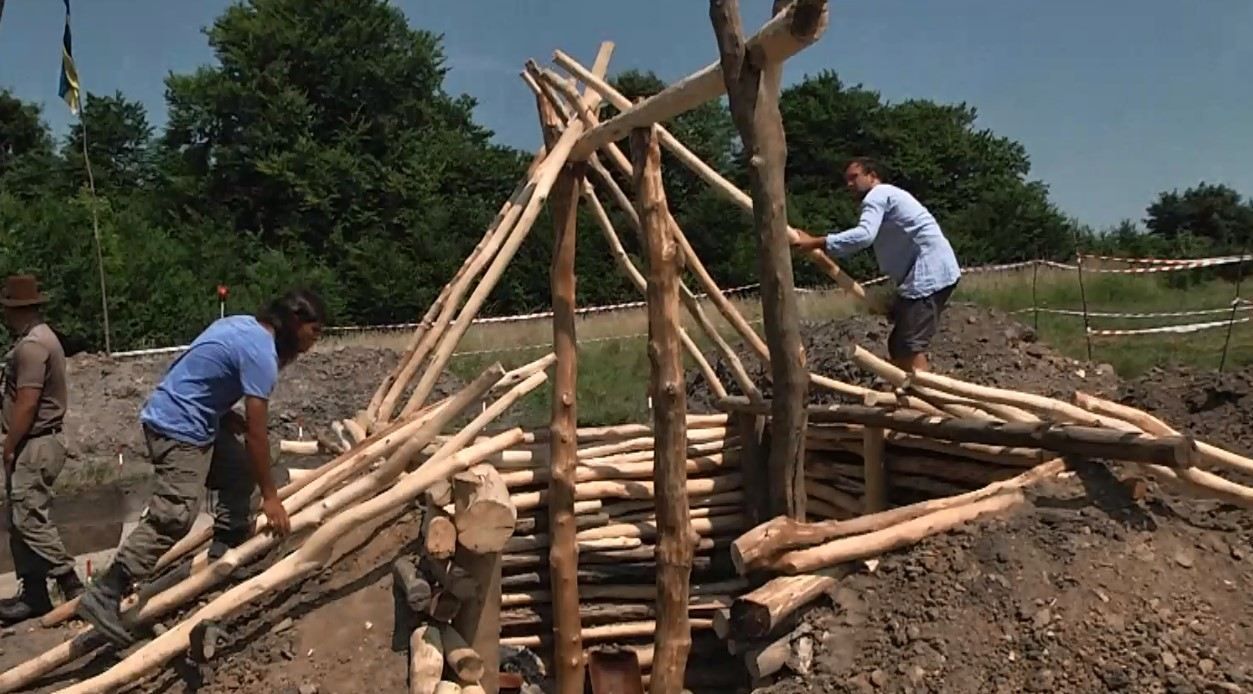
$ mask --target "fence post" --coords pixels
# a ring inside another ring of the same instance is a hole
[[[1038,277],[1038,273],[1040,265],[1040,257],[1038,251],[1033,265],[1032,286],[1033,327],[1038,340],[1039,336],[1039,305],[1037,295]]]
[[[1082,311],[1084,331],[1087,351],[1087,358],[1090,363],[1093,359],[1093,353],[1090,324],[1083,272],[1083,255],[1077,232],[1075,241],[1076,261],[1076,265],[1081,296]]]
[[[1221,373],[1224,371],[1240,303],[1240,296],[1244,265],[1247,253],[1247,247],[1243,247],[1240,253],[1241,257],[1237,265],[1237,275],[1234,293],[1229,320],[1227,333],[1219,365],[1218,372]]]

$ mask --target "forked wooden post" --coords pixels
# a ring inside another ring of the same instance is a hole
[[[654,127],[633,130],[630,140],[635,178],[636,204],[648,260],[647,305],[649,330],[648,351],[651,364],[650,393],[653,402],[655,450],[654,457],[655,510],[657,521],[657,612],[652,679],[653,692],[681,692],[692,642],[688,614],[688,590],[694,554],[686,486],[686,401],[679,331],[679,255],[666,202],[660,167],[660,149]]]
[[[710,0],[710,15],[720,52],[722,72],[734,121],[742,140],[748,164],[755,226],[757,230],[764,327],[769,351],[774,394],[771,427],[770,472],[771,494],[778,511],[802,521],[805,516],[803,461],[806,421],[804,405],[809,382],[800,335],[785,200],[784,172],[786,145],[779,105],[781,62],[770,60],[762,50],[748,51],[741,28],[737,0]],[[776,0],[775,14],[791,6],[794,34],[799,20],[811,18],[816,30],[825,14],[825,0],[797,0],[793,3]]]
[[[577,202],[585,168],[583,163],[569,163],[560,173],[550,199],[550,208],[554,223],[554,244],[551,271],[554,352],[557,357],[553,383],[550,451],[552,471],[549,484],[548,503],[550,535],[550,568],[554,633],[554,660],[558,694],[582,694],[585,687],[578,588],[578,554],[574,513],[577,456],[576,415],[577,358],[575,328],[575,259],[577,224]]]

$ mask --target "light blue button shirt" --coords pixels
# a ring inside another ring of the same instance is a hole
[[[841,258],[849,256],[872,245],[879,267],[896,283],[898,294],[905,298],[919,298],[928,296],[957,282],[961,274],[955,253],[932,214],[907,191],[892,185],[879,183],[866,194],[861,204],[859,223],[856,227],[826,236],[826,250],[830,255]]]

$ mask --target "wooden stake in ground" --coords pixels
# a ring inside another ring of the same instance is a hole
[[[660,149],[652,127],[633,131],[630,139],[638,209],[648,260],[647,302],[649,330],[648,351],[651,364],[650,393],[654,407],[655,455],[654,461],[655,503],[657,522],[657,590],[658,611],[653,674],[656,692],[681,691],[691,642],[688,618],[688,589],[693,553],[686,483],[686,406],[682,360],[678,336],[679,314],[678,280],[679,261],[660,171]]]
[[[801,521],[805,516],[805,496],[802,457],[806,422],[804,409],[808,380],[800,332],[791,258],[790,232],[787,222],[784,180],[786,142],[778,101],[782,63],[768,60],[762,51],[748,52],[741,27],[737,0],[710,0],[710,15],[719,47],[721,67],[732,115],[743,143],[749,171],[755,225],[757,232],[764,328],[769,349],[773,391],[772,431],[769,463],[772,495],[778,510]],[[800,36],[816,34],[825,21],[825,1],[796,0],[791,33]],[[793,4],[776,1],[776,16]]]
[[[571,164],[562,169],[549,203],[555,227],[551,274],[554,351],[558,359],[553,379],[550,454],[552,469],[548,490],[551,580],[554,615],[554,657],[558,693],[563,694],[581,694],[585,687],[577,577],[578,555],[574,506],[577,477],[576,393],[577,355],[575,329],[575,265],[577,226],[577,202],[585,165]]]

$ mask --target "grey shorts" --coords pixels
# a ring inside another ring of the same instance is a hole
[[[894,325],[888,339],[889,354],[893,359],[906,357],[911,354],[924,353],[928,350],[931,340],[938,328],[941,316],[949,298],[958,284],[956,283],[927,296],[911,299],[897,297],[892,307],[890,316]]]

